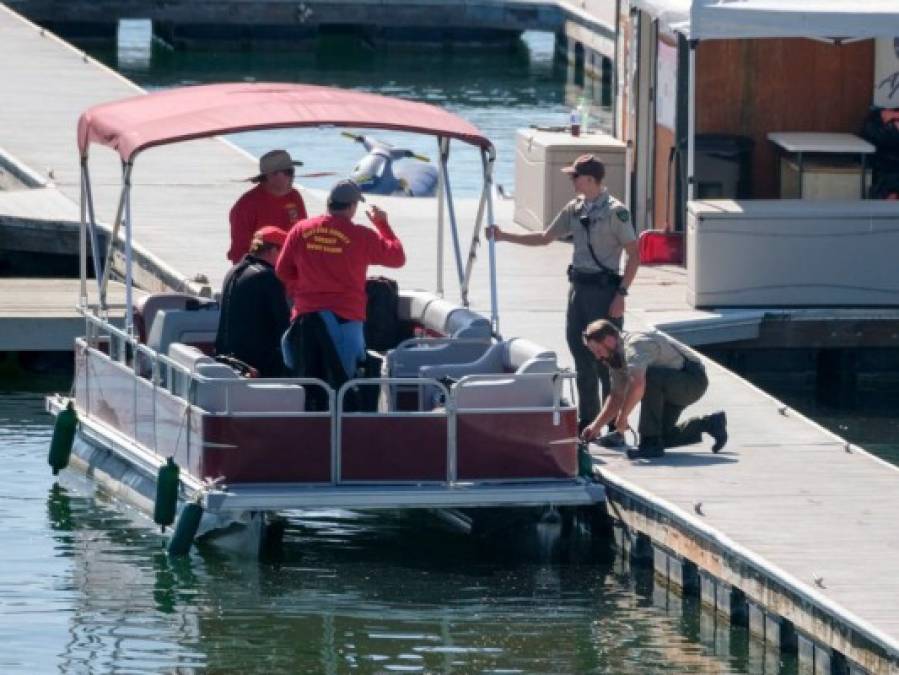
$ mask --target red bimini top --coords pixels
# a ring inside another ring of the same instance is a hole
[[[87,158],[89,144],[96,143],[116,149],[124,162],[130,162],[137,153],[150,147],[217,135],[264,129],[327,125],[342,127],[373,128],[403,131],[454,138],[494,153],[492,144],[476,127],[460,117],[432,105],[373,94],[321,86],[280,83],[228,83],[177,88],[133,97],[92,107],[82,114],[78,123],[78,146],[82,158]]]

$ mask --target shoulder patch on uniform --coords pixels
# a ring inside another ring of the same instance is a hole
[[[629,211],[625,208],[620,208],[616,210],[617,217],[623,222],[628,222],[629,218]]]

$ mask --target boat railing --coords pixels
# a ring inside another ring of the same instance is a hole
[[[558,426],[561,422],[561,412],[573,405],[563,396],[563,384],[576,376],[572,371],[477,374],[467,375],[451,385],[433,378],[411,377],[358,378],[347,381],[336,391],[324,381],[314,378],[218,378],[205,376],[140,342],[137,338],[91,312],[84,312],[87,328],[84,343],[106,358],[129,370],[133,376],[133,398],[137,401],[141,381],[151,384],[153,399],[149,406],[155,428],[158,419],[157,400],[161,391],[180,400],[186,405],[185,416],[191,413],[214,416],[265,418],[330,418],[330,450],[333,485],[342,482],[342,444],[344,437],[343,422],[348,419],[369,418],[389,419],[424,418],[446,419],[446,482],[454,482],[457,477],[457,440],[459,415],[499,413],[523,413],[552,412],[552,424]],[[319,387],[325,391],[328,410],[237,410],[234,406],[234,387]],[[535,404],[533,395],[524,403],[514,398],[495,401],[490,405],[458,405],[467,390],[486,384],[501,384],[514,383],[522,391],[532,392],[539,387],[551,387],[550,398],[543,393]],[[414,387],[436,393],[436,405],[403,410],[390,405],[389,390],[397,386]],[[379,387],[379,405],[373,410],[345,410],[348,394],[363,387]],[[197,393],[204,384],[221,387],[224,393],[224,406],[211,412],[198,404]],[[164,448],[161,453],[154,430],[152,453],[171,455],[176,448]],[[137,438],[137,415],[134,416],[133,438]],[[190,453],[189,432],[184,440]],[[90,385],[84,395],[89,401]]]
[[[336,432],[332,438],[332,455],[336,461],[334,465],[336,482],[342,482],[342,456],[343,420],[347,418],[392,418],[396,419],[409,418],[446,418],[447,468],[446,481],[453,482],[456,478],[457,459],[456,424],[454,406],[448,389],[445,384],[435,379],[426,378],[392,377],[358,378],[347,381],[337,391],[336,421]],[[379,387],[382,393],[391,385],[431,386],[440,391],[447,403],[444,407],[427,410],[408,410],[382,409],[371,411],[344,411],[344,403],[348,393],[361,387]]]

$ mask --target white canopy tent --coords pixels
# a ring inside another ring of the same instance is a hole
[[[648,12],[670,31],[680,33],[690,40],[783,37],[854,38],[894,37],[899,34],[899,3],[895,0],[631,0],[631,5]]]
[[[681,34],[690,41],[688,87],[688,127],[687,150],[688,200],[693,200],[695,187],[694,173],[695,157],[695,49],[696,41],[712,39],[787,38],[807,38],[841,40],[899,36],[899,0],[629,0],[632,7],[642,10],[659,21],[661,28]]]

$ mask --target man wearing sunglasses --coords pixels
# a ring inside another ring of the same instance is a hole
[[[600,409],[599,381],[605,398],[610,390],[608,367],[594,358],[583,343],[582,332],[592,322],[598,319],[608,319],[620,328],[623,322],[626,295],[640,265],[636,237],[627,208],[610,194],[604,185],[605,167],[594,155],[579,156],[571,166],[562,169],[571,179],[577,196],[564,207],[545,231],[525,233],[504,232],[495,226],[487,227],[487,236],[497,240],[532,246],[546,245],[558,239],[570,239],[574,246],[572,262],[568,269],[569,288],[566,318],[566,340],[575,363],[578,394],[578,426],[581,431],[595,419]],[[620,272],[621,252],[626,254],[624,270]]]
[[[236,265],[249,250],[254,232],[266,227],[273,226],[287,233],[296,221],[307,218],[307,211],[301,195],[293,186],[295,167],[303,164],[298,161],[294,161],[286,150],[271,150],[259,159],[259,173],[247,180],[258,184],[238,199],[230,212],[231,245],[226,257]]]

